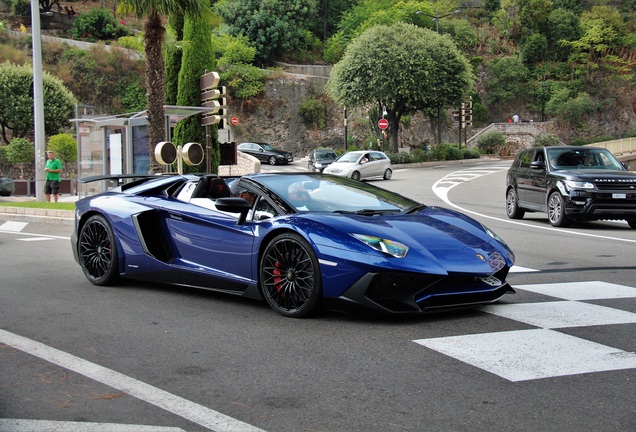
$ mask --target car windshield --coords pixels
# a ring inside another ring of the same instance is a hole
[[[338,156],[332,151],[317,151],[316,154],[316,160],[325,160],[334,159]]]
[[[548,150],[548,155],[550,166],[553,170],[571,170],[575,169],[580,170],[590,169],[623,170],[623,167],[610,151],[603,149],[594,148],[586,149],[565,149],[562,148],[558,149]]]
[[[342,213],[377,214],[391,212],[401,212],[419,206],[420,203],[393,192],[365,183],[342,177],[306,174],[280,175],[260,175],[251,178],[274,192],[298,210]]]
[[[263,149],[268,151],[275,150],[274,147],[269,144],[259,143],[259,144]]]
[[[343,155],[336,161],[339,162],[347,162],[352,163],[350,162],[355,162],[360,158],[360,154],[358,153],[347,153]]]

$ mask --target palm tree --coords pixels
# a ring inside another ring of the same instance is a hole
[[[162,18],[173,13],[183,14],[188,13],[195,15],[206,13],[209,9],[209,1],[201,0],[121,0],[117,11],[121,13],[134,13],[139,19],[144,19],[144,46],[146,62],[145,68],[146,86],[146,94],[150,164],[149,173],[162,172],[162,166],[154,159],[154,146],[165,139],[164,103],[165,91],[165,77],[163,57],[163,45],[165,30]]]

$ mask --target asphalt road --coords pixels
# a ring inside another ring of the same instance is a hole
[[[189,289],[129,282],[119,287],[95,287],[87,282],[72,257],[69,239],[71,227],[40,224],[0,225],[0,249],[2,256],[0,295],[0,430],[34,430],[50,425],[61,430],[243,431],[493,431],[636,431],[636,354],[636,266],[634,262],[636,231],[618,222],[583,223],[567,229],[551,229],[544,214],[529,215],[522,221],[508,221],[504,209],[505,162],[409,169],[396,169],[392,180],[373,182],[430,204],[459,207],[498,233],[515,250],[518,266],[508,279],[518,292],[487,308],[408,319],[383,318],[329,313],[314,319],[294,320],[278,316],[263,303]],[[307,168],[294,163],[287,170]]]

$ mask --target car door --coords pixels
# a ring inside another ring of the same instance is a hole
[[[359,163],[358,170],[361,174],[361,178],[366,178],[374,176],[373,171],[374,173],[374,165],[372,161],[369,153],[365,153],[359,160],[358,165]]]
[[[528,201],[528,190],[531,186],[531,176],[530,167],[534,157],[534,149],[529,149],[521,152],[515,162],[515,165],[513,182],[516,188],[519,203],[525,208]]]
[[[252,263],[254,239],[253,222],[237,225],[237,216],[175,200],[167,200],[162,206],[164,221],[176,251],[176,261],[171,264],[184,269],[191,269],[192,273],[204,276],[207,284],[212,280],[217,280],[219,285],[212,288],[242,291],[247,283],[253,283],[257,278]]]
[[[531,207],[541,209],[546,208],[547,178],[547,171],[545,153],[543,149],[536,149],[532,157],[533,160],[528,171],[528,179],[526,193],[526,199]]]
[[[387,161],[385,156],[379,152],[370,152],[371,161],[373,165],[373,176],[383,176],[385,167]]]

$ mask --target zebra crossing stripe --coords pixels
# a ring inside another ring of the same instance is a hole
[[[414,340],[418,344],[487,371],[513,382],[565,376],[569,375],[636,368],[636,354],[559,332],[555,329],[578,327],[636,323],[636,314],[627,311],[581,302],[587,300],[626,298],[636,298],[636,288],[596,281],[546,284],[514,286],[515,288],[539,293],[559,299],[553,302],[498,304],[486,306],[480,309],[485,312],[540,328]]]

